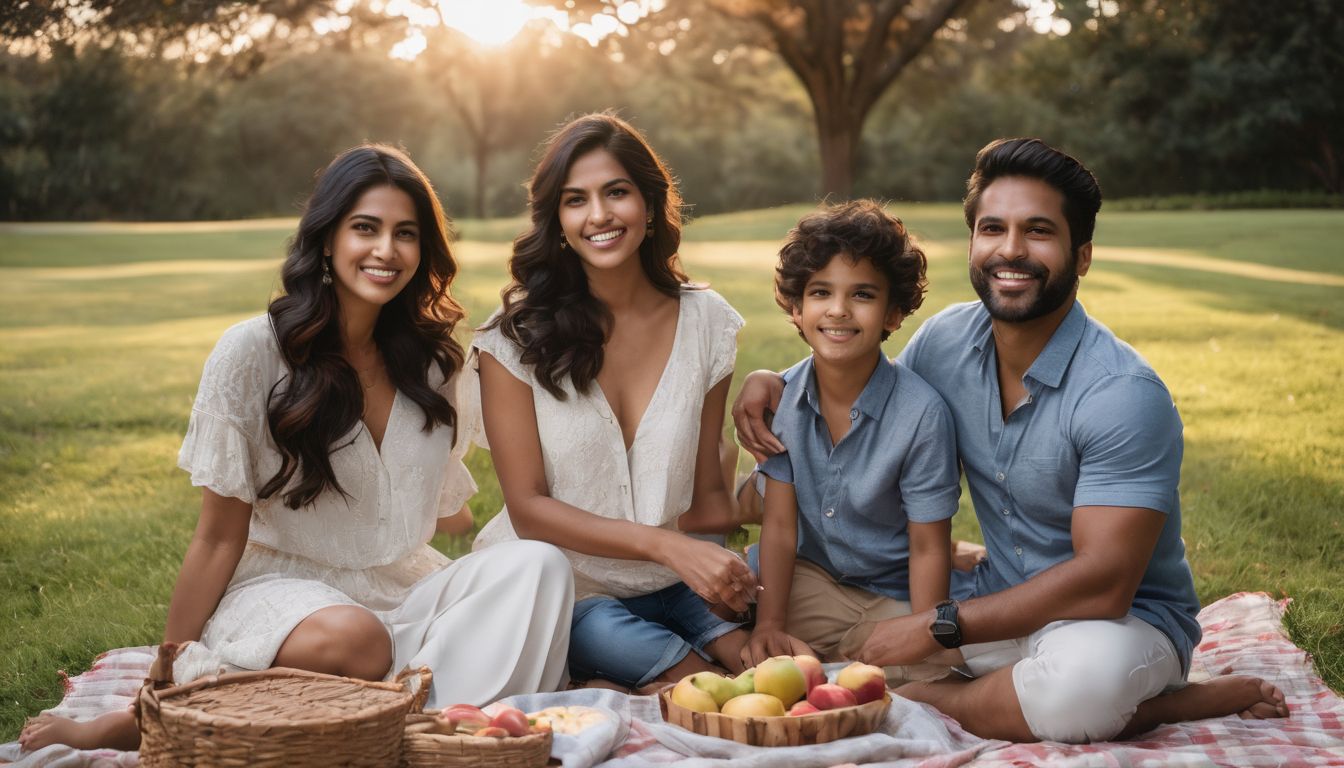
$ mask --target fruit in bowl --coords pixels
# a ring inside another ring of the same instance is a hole
[[[823,683],[811,689],[807,696],[806,701],[818,710],[829,710],[858,705],[859,702],[854,692],[837,684]]]
[[[802,670],[791,656],[775,656],[764,661],[755,668],[754,685],[756,693],[768,694],[775,697],[786,707],[791,706],[807,694],[807,681]]]
[[[549,726],[539,726],[519,709],[507,706],[499,707],[492,717],[474,705],[456,704],[438,711],[427,725],[417,725],[414,731],[454,736],[494,737],[498,738],[517,737],[549,732]]]
[[[772,695],[764,693],[751,693],[735,697],[725,702],[721,710],[722,714],[735,717],[774,717],[786,715],[785,707],[780,699]]]
[[[853,692],[859,704],[884,698],[886,691],[886,685],[885,674],[882,668],[858,662],[854,662],[840,670],[836,679],[836,684]]]

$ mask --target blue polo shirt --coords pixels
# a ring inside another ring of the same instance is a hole
[[[943,395],[955,422],[960,459],[990,557],[976,572],[976,594],[988,594],[1014,586],[1073,556],[1071,526],[1075,506],[1141,507],[1164,513],[1167,519],[1129,612],[1167,634],[1186,668],[1202,633],[1196,619],[1199,606],[1183,545],[1178,490],[1183,447],[1181,421],[1166,386],[1139,354],[1075,304],[1023,378],[1028,399],[1003,419],[990,317],[980,302],[950,306],[924,323],[898,358]]]
[[[915,373],[878,353],[879,363],[850,411],[851,428],[834,447],[820,405],[812,356],[785,372],[786,386],[771,427],[789,450],[768,459],[761,467],[762,474],[794,486],[798,510],[798,556],[826,570],[836,581],[901,600],[909,600],[909,537],[906,522],[935,522],[950,518],[956,511],[960,491],[953,426],[949,411],[937,393]]]

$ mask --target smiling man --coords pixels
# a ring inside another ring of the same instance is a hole
[[[1092,262],[1092,235],[1102,196],[1094,176],[1077,161],[1033,138],[993,141],[979,152],[963,206],[970,234],[969,275],[981,301],[949,307],[924,323],[899,358],[943,396],[954,418],[959,456],[990,556],[976,569],[974,598],[878,623],[857,657],[881,665],[911,664],[931,657],[959,667],[962,676],[904,686],[897,693],[933,705],[979,736],[1012,740],[1098,741],[1139,734],[1162,723],[1227,715],[1271,717],[1288,714],[1281,692],[1258,678],[1227,676],[1201,684],[1186,684],[1192,651],[1200,637],[1197,600],[1182,541],[1178,488],[1183,447],[1181,422],[1166,386],[1140,355],[1085,312],[1075,295]],[[768,454],[783,448],[756,417],[779,389],[778,377],[752,375],[733,409],[744,445]]]

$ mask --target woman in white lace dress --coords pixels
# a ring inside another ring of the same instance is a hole
[[[178,683],[215,671],[285,666],[368,679],[382,679],[405,667],[429,666],[435,673],[430,705],[465,702],[482,705],[506,695],[555,689],[563,683],[572,599],[570,568],[556,547],[526,541],[451,562],[427,544],[439,524],[459,522],[475,486],[461,461],[479,418],[475,378],[451,332],[464,313],[448,292],[456,269],[448,247],[446,218],[427,178],[402,152],[383,146],[361,146],[339,155],[318,179],[282,269],[284,295],[272,301],[267,314],[237,324],[224,334],[206,364],[178,463],[203,490],[201,513],[169,606],[165,641],[184,644],[172,670]],[[26,728],[21,740],[29,750],[49,743],[134,748],[139,734],[128,712],[114,712],[84,724],[47,717]]]
[[[574,567],[576,595],[569,662],[575,680],[602,679],[630,689],[712,668],[742,669],[740,651],[747,633],[710,609],[715,605],[741,612],[755,592],[755,579],[739,558],[718,545],[684,534],[733,518],[717,452],[741,318],[718,293],[689,285],[679,268],[680,200],[669,172],[634,128],[613,116],[601,114],[578,118],[551,138],[530,185],[531,230],[515,240],[511,268],[514,281],[504,292],[503,307],[476,336],[485,426],[507,507],[477,536],[477,548],[523,538],[549,542],[562,547]]]

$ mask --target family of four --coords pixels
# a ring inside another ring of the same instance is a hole
[[[979,153],[965,200],[970,276],[981,302],[951,307],[924,322],[895,363],[884,358],[880,343],[922,304],[927,261],[899,220],[867,200],[828,207],[801,220],[780,250],[774,295],[813,353],[783,374],[750,374],[734,409],[740,442],[759,459],[757,479],[730,493],[737,453],[720,439],[742,319],[719,294],[690,282],[679,266],[682,203],[670,172],[634,127],[606,113],[577,118],[550,138],[529,185],[530,228],[515,241],[502,306],[462,349],[451,333],[465,315],[449,291],[456,274],[445,214],[427,178],[402,152],[368,145],[341,153],[319,177],[283,262],[283,292],[262,315],[229,328],[207,361],[179,459],[204,498],[171,601],[163,640],[179,645],[172,675],[180,683],[217,671],[285,666],[375,680],[421,664],[437,671],[429,705],[476,702],[581,683],[643,691],[701,669],[736,672],[771,655],[804,652],[883,665],[900,695],[931,704],[983,737],[1074,742],[1128,737],[1167,722],[1239,713],[1250,718],[1287,715],[1282,693],[1255,677],[1186,684],[1199,610],[1180,534],[1181,424],[1166,387],[1140,356],[1085,313],[1075,294],[1092,261],[1092,229],[1102,199],[1094,177],[1075,160],[1035,140],[995,141]],[[462,460],[471,442],[488,445],[507,506],[479,532],[474,553],[451,562],[427,544],[436,531],[467,531],[474,483]],[[22,730],[22,745],[137,746],[133,715],[117,710],[85,723],[42,715]],[[967,572],[955,569],[950,525],[964,472],[989,555]],[[744,560],[714,538],[761,508],[761,540]]]

